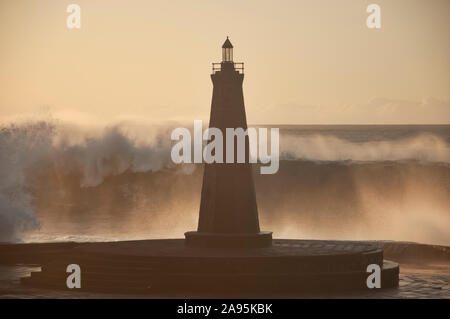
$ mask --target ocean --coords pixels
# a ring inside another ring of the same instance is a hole
[[[38,120],[18,123],[4,123],[0,127],[0,242],[87,241],[183,237],[185,231],[196,230],[203,170],[201,164],[174,165],[170,160],[170,132],[175,124],[152,124],[118,123],[105,127],[89,128],[71,123],[49,120]],[[414,241],[429,244],[450,245],[450,125],[280,125],[280,132],[280,169],[273,175],[260,175],[258,165],[254,165],[254,175],[261,229],[273,231],[275,238],[376,240]]]

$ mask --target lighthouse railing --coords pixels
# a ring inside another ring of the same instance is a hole
[[[212,74],[222,70],[222,64],[227,63],[231,63],[229,62],[223,62],[219,63],[212,63]],[[244,63],[242,62],[230,62],[233,63],[234,67],[235,70],[238,71],[243,74],[244,72]]]

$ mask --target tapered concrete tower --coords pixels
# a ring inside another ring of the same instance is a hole
[[[245,138],[245,163],[237,163],[237,148],[238,142],[236,136],[234,143],[234,163],[226,163],[227,154],[225,149],[227,144],[226,132],[227,128],[247,130],[247,125],[242,85],[244,77],[244,64],[233,62],[233,47],[228,37],[222,47],[222,63],[213,63],[211,78],[213,83],[213,92],[210,119],[210,128],[214,127],[220,129],[223,135],[224,150],[223,155],[223,163],[204,164],[204,171],[198,227],[198,231],[185,233],[187,245],[212,246],[262,247],[271,245],[272,232],[260,232],[255,192],[251,166],[249,162],[249,142],[247,134]]]

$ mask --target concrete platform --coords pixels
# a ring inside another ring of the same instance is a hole
[[[67,265],[78,264],[81,268],[81,291],[91,291],[125,293],[157,293],[163,291],[224,291],[253,291],[267,288],[271,291],[318,291],[367,289],[366,282],[368,275],[366,268],[368,264],[377,264],[382,266],[382,288],[397,287],[399,278],[399,268],[397,263],[383,261],[383,250],[367,242],[343,241],[320,241],[273,239],[273,246],[262,248],[220,248],[194,247],[186,246],[184,239],[169,239],[167,240],[152,240],[94,243],[87,243],[67,250],[57,256],[52,260],[43,264],[41,272],[33,272],[30,277],[22,278],[23,284],[39,287],[66,289]]]

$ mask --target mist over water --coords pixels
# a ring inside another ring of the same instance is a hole
[[[51,120],[36,120],[1,124],[0,133],[0,241],[105,240],[181,237],[186,230],[196,230],[203,170],[201,165],[174,165],[170,159],[170,133],[175,124],[119,123],[103,127],[80,125],[74,123]],[[292,126],[280,128],[281,159],[279,173],[272,175],[259,175],[259,167],[254,166],[254,172],[261,228],[274,231],[274,237],[304,238],[405,240],[450,245],[450,126],[403,127],[383,126],[376,127],[366,126]]]

